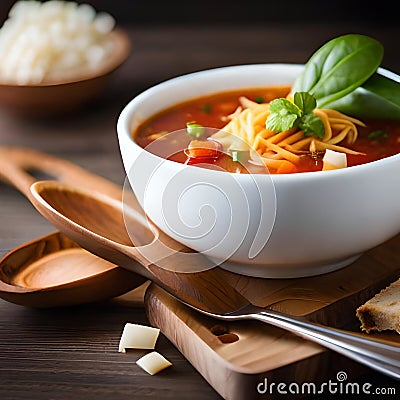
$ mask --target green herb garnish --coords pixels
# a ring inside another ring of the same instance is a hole
[[[187,126],[186,130],[188,134],[189,135],[196,138],[200,138],[204,133],[205,132],[205,128],[201,125],[197,123],[193,122],[187,122],[186,126]]]
[[[385,139],[389,136],[388,135],[385,131],[381,130],[377,130],[372,132],[368,135],[368,139],[373,140],[378,140]]]
[[[232,161],[237,162],[243,163],[247,161],[249,157],[249,151],[245,150],[231,150]]]
[[[201,111],[202,111],[207,114],[211,114],[212,108],[211,104],[207,103],[205,104],[201,107]]]
[[[266,124],[267,129],[277,132],[281,132],[296,127],[302,130],[306,136],[315,136],[322,139],[324,135],[324,126],[322,120],[312,112],[316,107],[316,100],[312,95],[306,92],[296,92],[294,95],[294,103],[284,98],[279,98],[270,102],[270,111],[271,113],[267,119]]]
[[[255,102],[259,104],[265,103],[264,102],[264,101],[263,97],[259,96],[258,95],[255,99]]]

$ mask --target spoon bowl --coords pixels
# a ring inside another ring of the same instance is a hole
[[[114,264],[95,256],[78,245],[60,232],[54,232],[17,247],[6,255],[0,261],[0,297],[15,304],[37,308],[68,306],[106,300],[124,294],[144,282],[143,278],[121,268],[117,268]]]
[[[50,307],[67,306],[104,300],[118,296],[141,286],[146,280],[143,276],[135,274],[112,263],[96,256],[84,249],[62,233],[56,231],[21,245],[4,256],[0,261],[0,298],[16,304],[33,307]],[[32,197],[29,189],[35,178],[29,173],[34,170],[56,177],[61,181],[72,182],[77,185],[83,185],[93,191],[100,190],[105,193],[117,203],[122,200],[122,188],[65,160],[60,159],[30,149],[14,147],[0,147],[0,178],[16,187],[31,201]]]
[[[152,281],[182,301],[195,307],[217,309],[221,312],[234,306],[238,302],[248,302],[230,285],[223,285],[221,271],[211,260],[169,237],[157,228],[145,215],[133,194],[126,198],[123,204],[106,195],[82,189],[58,181],[39,181],[31,185],[31,202],[44,217],[68,237],[80,244],[83,248],[100,257],[138,274]]]

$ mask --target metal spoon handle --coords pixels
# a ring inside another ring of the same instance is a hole
[[[364,338],[339,329],[329,328],[325,326],[303,320],[302,318],[298,318],[282,314],[278,312],[265,310],[258,313],[250,314],[249,317],[287,330],[299,336],[312,341],[346,356],[369,367],[387,375],[395,379],[400,379],[400,347],[390,345],[373,340]]]

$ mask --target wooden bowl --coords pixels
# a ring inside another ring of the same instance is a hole
[[[83,69],[78,71],[63,81],[55,80],[46,80],[39,84],[31,85],[20,85],[9,82],[0,82],[0,107],[8,111],[19,115],[36,116],[43,116],[61,114],[77,109],[102,93],[106,88],[112,73],[120,67],[129,56],[131,48],[130,38],[124,30],[118,28],[110,33],[114,48],[110,56],[103,63],[99,65],[95,72],[89,72]]]

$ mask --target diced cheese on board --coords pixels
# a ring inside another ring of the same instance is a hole
[[[136,324],[126,323],[124,327],[123,332],[120,339],[119,346],[119,352],[125,353],[127,348],[142,349],[154,349],[160,330],[157,328]]]

